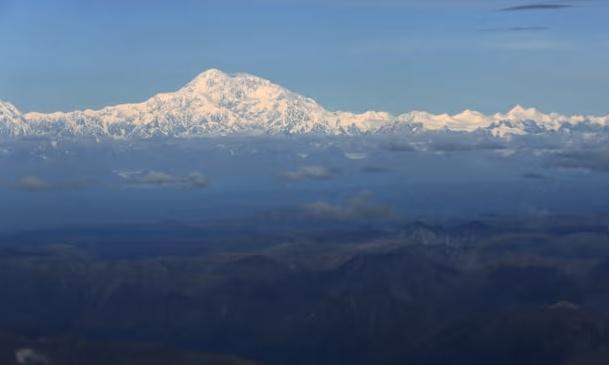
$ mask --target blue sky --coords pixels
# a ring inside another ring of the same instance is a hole
[[[248,72],[270,79],[293,90],[314,98],[329,109],[359,111],[373,109],[399,113],[417,109],[453,113],[468,108],[477,109],[487,113],[506,110],[517,103],[563,113],[609,114],[609,2],[589,0],[542,2],[518,0],[324,0],[271,0],[175,1],[98,0],[84,1],[0,0],[0,99],[10,101],[24,111],[55,111],[140,101],[158,92],[176,89],[207,68],[219,68],[228,72]]]

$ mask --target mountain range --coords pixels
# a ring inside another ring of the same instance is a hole
[[[583,132],[609,132],[609,116],[560,115],[555,113],[545,114],[534,108],[515,107],[505,114],[485,115],[476,111],[468,110],[455,115],[441,114],[437,115],[420,111],[414,111],[396,116],[386,112],[369,111],[361,114],[329,111],[312,99],[293,92],[262,78],[247,74],[228,74],[216,69],[211,69],[200,74],[178,91],[158,94],[143,102],[110,106],[97,110],[88,109],[69,112],[41,113],[34,112],[22,113],[11,103],[0,101],[0,137],[77,137],[123,139],[135,138],[176,137],[182,138],[199,137],[279,135],[366,135],[381,134],[398,135],[429,132],[482,133],[498,137],[531,134]]]

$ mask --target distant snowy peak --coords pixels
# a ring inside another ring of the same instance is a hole
[[[0,136],[51,136],[128,138],[175,137],[181,138],[238,135],[338,135],[423,133],[437,131],[460,132],[480,132],[502,137],[513,135],[574,130],[582,126],[606,128],[609,124],[609,117],[565,116],[554,114],[545,114],[535,109],[517,106],[507,113],[488,116],[476,111],[468,110],[455,115],[442,114],[438,115],[417,111],[395,116],[388,113],[371,111],[360,114],[328,111],[312,99],[293,92],[262,78],[247,74],[227,74],[215,68],[202,73],[177,91],[158,94],[141,103],[123,104],[100,109],[69,112],[21,114],[11,103],[0,102]]]
[[[20,111],[15,106],[10,103],[0,100],[0,136],[9,137],[25,136],[31,132],[28,124],[23,117]]]
[[[24,116],[40,130],[55,127],[62,129],[61,134],[111,136],[116,138],[166,136],[189,137],[234,135],[239,134],[248,135],[347,134],[368,131],[374,128],[374,122],[385,122],[391,119],[390,114],[369,112],[359,115],[348,113],[337,113],[329,112],[312,99],[292,92],[267,80],[247,74],[228,75],[218,70],[212,69],[201,74],[176,92],[159,94],[142,103],[112,106],[101,109],[49,114],[29,113]]]
[[[398,116],[399,121],[407,123],[418,123],[426,130],[448,130],[458,132],[472,132],[480,128],[484,128],[490,124],[491,118],[484,115],[478,112],[467,110],[459,114],[453,115],[443,114],[435,115],[430,113],[419,111],[415,111]]]

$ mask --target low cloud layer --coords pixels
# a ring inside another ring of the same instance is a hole
[[[416,151],[416,150],[410,143],[402,141],[395,141],[397,142],[392,142],[385,145],[384,144],[384,149],[391,152],[409,152]]]
[[[440,152],[461,152],[465,151],[488,150],[502,150],[507,147],[502,143],[492,141],[470,142],[454,140],[448,141],[435,141],[431,142],[428,146],[430,150]]]
[[[24,191],[37,192],[67,190],[75,190],[85,188],[91,185],[91,182],[85,181],[56,182],[41,178],[41,177],[31,175],[29,176],[25,176],[19,179],[12,185],[15,189]]]
[[[305,206],[306,211],[313,216],[339,220],[354,220],[377,219],[389,219],[395,217],[395,213],[388,207],[375,201],[370,193],[366,192],[361,192],[345,200],[343,203],[335,204],[323,201],[314,202]]]
[[[334,169],[322,166],[314,165],[316,166],[306,166],[294,171],[290,171],[285,173],[281,176],[284,180],[294,182],[298,182],[306,180],[328,180],[336,178],[338,174],[338,171]]]
[[[38,177],[34,176],[27,176],[18,180],[17,187],[22,190],[33,191],[44,191],[49,190],[53,187],[50,183]]]
[[[199,172],[192,172],[185,176],[176,176],[163,172],[151,170],[140,170],[136,171],[118,171],[116,174],[130,183],[139,185],[166,186],[176,186],[196,188],[205,188],[208,184],[208,180],[206,176]]]
[[[609,172],[609,150],[582,150],[580,151],[576,151],[564,152],[557,155],[556,160],[556,164],[561,167],[568,168],[577,168],[590,170],[592,171]]]

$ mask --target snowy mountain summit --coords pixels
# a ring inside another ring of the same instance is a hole
[[[290,91],[267,80],[247,74],[230,75],[214,68],[202,73],[176,92],[158,94],[143,102],[111,106],[98,110],[87,110],[46,114],[34,112],[23,114],[10,103],[0,101],[0,136],[9,137],[32,136],[65,137],[89,137],[121,139],[163,137],[210,137],[234,135],[254,136],[259,135],[344,135],[420,133],[437,131],[489,133],[498,137],[524,134],[566,131],[579,127],[608,129],[609,117],[579,116],[565,116],[557,114],[545,114],[533,109],[528,109],[518,106],[506,114],[485,115],[475,111],[468,110],[456,115],[436,115],[424,112],[411,112],[397,116],[382,112],[368,112],[360,114],[328,111],[312,99]]]

